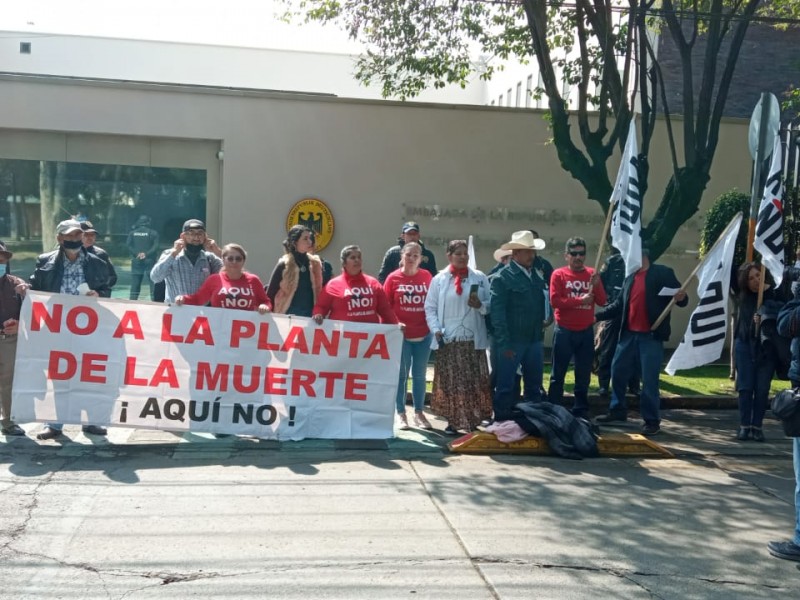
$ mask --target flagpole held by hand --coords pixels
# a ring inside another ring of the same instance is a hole
[[[763,298],[765,287],[765,278],[766,268],[763,262],[760,267],[760,277],[756,311],[762,306],[763,302]],[[756,322],[755,334],[757,340],[759,338],[760,330],[760,320]]]
[[[683,292],[685,292],[691,281],[705,264],[706,260],[704,258],[696,267],[680,287],[678,292],[673,296],[668,304],[651,327],[651,331],[655,331],[667,316],[677,301],[676,296]],[[714,251],[721,242],[725,240],[731,228],[736,222],[738,218],[735,217],[728,225],[711,248],[706,254],[706,258],[713,255]]]
[[[610,230],[613,213],[615,205],[612,201],[609,206],[602,235],[594,268],[595,273],[599,272],[600,265],[603,255],[606,241]]]

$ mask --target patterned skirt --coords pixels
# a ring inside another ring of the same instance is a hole
[[[434,413],[448,420],[452,427],[461,430],[471,431],[484,419],[490,418],[492,414],[492,397],[490,389],[489,372],[485,350],[476,350],[472,341],[449,342],[437,350],[436,355],[431,408]]]

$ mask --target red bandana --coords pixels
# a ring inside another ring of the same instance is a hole
[[[458,269],[451,265],[450,266],[450,271],[454,278],[455,287],[457,295],[461,296],[463,292],[463,288],[462,286],[463,280],[467,279],[469,273],[468,268]]]

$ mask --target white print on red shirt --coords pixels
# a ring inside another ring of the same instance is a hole
[[[253,302],[254,290],[248,287],[243,288],[237,287],[233,287],[227,288],[223,286],[219,290],[218,295],[226,297],[220,301],[220,306],[224,308],[250,308]]]
[[[347,299],[347,310],[352,311],[359,308],[372,308],[374,301],[373,296],[375,291],[369,286],[364,287],[356,287],[345,289],[343,296]]]
[[[400,305],[405,312],[415,312],[424,311],[424,305],[428,289],[427,285],[423,284],[399,284],[397,287],[397,296]]]

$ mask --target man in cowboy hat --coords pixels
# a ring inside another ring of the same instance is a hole
[[[402,248],[406,243],[415,242],[421,246],[422,250],[422,255],[420,267],[430,272],[433,277],[437,274],[435,255],[420,241],[420,228],[418,223],[413,222],[406,222],[402,227],[398,245],[389,248],[385,254],[378,276],[378,280],[383,284],[390,273],[398,269],[399,267]]]
[[[25,291],[29,286],[25,281],[9,273],[10,267],[9,262],[13,255],[0,240],[0,425],[2,434],[6,436],[20,436],[25,435],[25,431],[11,420],[11,399],[16,353],[17,334],[22,298]]]
[[[516,371],[521,365],[524,384],[524,400],[534,402],[540,401],[543,370],[543,331],[548,312],[544,280],[533,268],[535,251],[545,248],[544,241],[535,237],[529,230],[513,232],[510,242],[502,245],[500,251],[511,251],[511,259],[506,267],[500,270],[493,278],[490,285],[491,297],[490,313],[493,331],[496,372],[494,396],[494,418],[499,421],[510,419],[513,407],[517,400],[513,392]]]
[[[570,362],[574,360],[575,378],[573,416],[588,418],[588,391],[594,354],[594,305],[606,305],[606,294],[600,279],[593,269],[585,266],[586,241],[575,236],[566,242],[565,258],[567,265],[554,271],[550,283],[550,302],[553,307],[556,324],[553,337],[552,364],[548,395],[550,403],[559,404],[563,401],[564,379]]]

